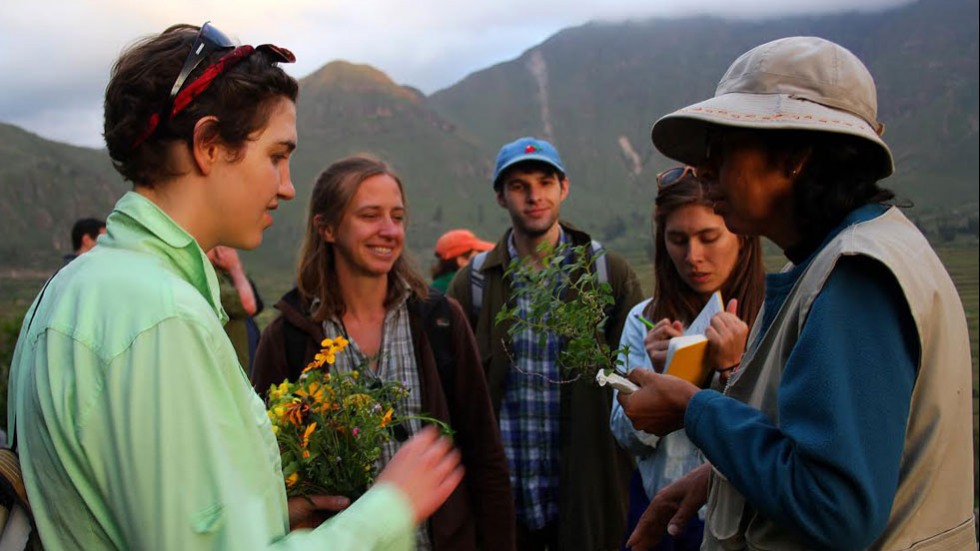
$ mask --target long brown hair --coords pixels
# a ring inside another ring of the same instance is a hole
[[[684,206],[695,204],[712,208],[712,202],[708,199],[704,185],[695,177],[687,175],[680,180],[659,190],[655,203],[653,215],[653,224],[655,248],[654,265],[654,299],[644,312],[650,320],[656,321],[665,318],[690,323],[704,306],[705,299],[683,281],[668,253],[665,240],[666,221],[670,214]],[[764,269],[761,244],[758,236],[743,236],[739,235],[739,251],[734,268],[720,290],[725,303],[732,298],[738,299],[737,316],[751,326],[764,300]]]
[[[346,310],[337,276],[334,244],[326,242],[321,235],[325,228],[337,228],[362,182],[374,176],[387,175],[396,181],[404,203],[407,207],[402,181],[384,162],[366,155],[356,155],[335,162],[320,174],[314,186],[309,206],[305,237],[299,257],[297,283],[300,292],[306,300],[319,299],[319,304],[311,315],[315,321],[322,321],[331,316],[340,317]],[[388,287],[384,303],[385,308],[389,307],[408,290],[421,299],[428,296],[426,282],[411,265],[403,250],[388,275]]]

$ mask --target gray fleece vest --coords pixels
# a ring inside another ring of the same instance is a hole
[[[918,229],[895,207],[875,219],[846,228],[820,251],[797,282],[757,348],[746,355],[740,371],[730,381],[726,394],[761,410],[779,426],[777,402],[782,369],[806,321],[809,309],[841,256],[866,255],[883,263],[895,276],[910,307],[920,341],[921,356],[913,392],[902,457],[899,483],[886,529],[869,548],[873,550],[976,551],[973,509],[972,396],[970,343],[963,308],[956,290],[940,261]],[[809,548],[792,530],[776,524],[759,514],[718,471],[713,469],[709,488],[708,511],[702,550],[764,550],[795,551]],[[759,315],[748,342],[755,342],[763,315]]]

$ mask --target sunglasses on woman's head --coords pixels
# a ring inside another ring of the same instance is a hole
[[[200,29],[189,53],[173,85],[165,109],[152,115],[144,131],[134,141],[130,149],[135,150],[155,132],[162,120],[171,120],[182,111],[199,95],[208,89],[213,81],[225,71],[256,51],[261,51],[269,55],[273,63],[288,63],[295,62],[295,56],[287,49],[269,44],[260,45],[256,47],[248,46],[238,46],[220,30],[206,22]],[[189,82],[187,80],[191,73],[215,51],[232,49],[211,65],[196,78]]]
[[[658,174],[656,178],[658,189],[663,189],[677,183],[688,176],[697,178],[697,173],[695,168],[690,166],[681,166],[668,169]]]
[[[215,51],[223,49],[228,49],[236,47],[236,43],[209,22],[205,22],[201,27],[195,39],[192,47],[174,83],[169,96],[169,102],[172,104],[189,75],[199,66],[201,62]]]

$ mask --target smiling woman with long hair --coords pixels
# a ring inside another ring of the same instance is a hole
[[[410,394],[396,406],[396,415],[406,418],[425,413],[452,425],[466,471],[465,481],[415,534],[419,550],[475,550],[479,547],[504,551],[514,547],[514,518],[506,462],[473,335],[458,303],[427,286],[406,256],[405,241],[409,212],[402,181],[387,164],[371,156],[359,155],[335,161],[320,174],[313,188],[307,218],[307,228],[298,263],[297,285],[275,305],[281,314],[262,332],[252,380],[260,394],[286,379],[295,380],[317,352],[324,338],[342,336],[351,343],[329,370],[345,372],[357,370],[363,380],[400,381]],[[385,466],[405,442],[397,436],[382,447],[380,463]],[[422,430],[418,419],[403,424],[409,434]]]

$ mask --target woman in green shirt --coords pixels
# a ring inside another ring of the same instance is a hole
[[[325,496],[287,501],[276,442],[263,405],[241,370],[221,324],[228,318],[220,304],[218,280],[204,252],[218,245],[244,249],[257,248],[279,202],[294,197],[288,160],[297,143],[295,102],[298,86],[277,64],[295,60],[290,51],[270,45],[239,46],[207,23],[202,28],[179,24],[129,47],[116,62],[106,91],[104,135],[114,166],[135,188],[117,202],[98,247],[66,267],[48,283],[26,317],[11,366],[9,423],[21,460],[26,486],[42,542],[48,550],[73,549],[412,549],[414,528],[446,499],[462,477],[458,456],[449,443],[428,430],[406,445],[378,478],[376,486],[350,508],[314,530],[289,530],[307,523],[314,509],[344,509],[345,500]]]

